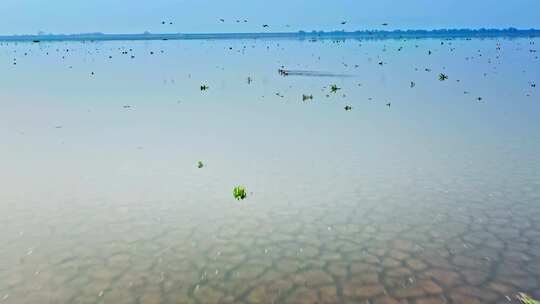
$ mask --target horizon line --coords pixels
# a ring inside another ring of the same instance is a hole
[[[536,37],[540,36],[540,29],[533,28],[527,29],[520,29],[509,27],[507,28],[460,28],[422,29],[402,29],[382,30],[378,29],[349,31],[341,30],[326,31],[318,30],[307,31],[301,30],[294,32],[227,32],[205,33],[152,33],[148,31],[141,33],[106,33],[100,32],[84,33],[62,34],[46,33],[30,34],[0,35],[0,41],[7,42],[19,42],[30,41],[34,42],[49,41],[82,41],[95,40],[99,41],[122,40],[180,40],[203,39],[246,39],[269,38],[297,38],[301,39],[312,38],[326,39],[339,38],[377,38],[381,39],[396,38],[455,38],[520,37]]]

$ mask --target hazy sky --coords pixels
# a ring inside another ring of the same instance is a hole
[[[110,33],[139,33],[147,30],[153,32],[240,32],[304,30],[318,29],[323,30],[343,29],[348,30],[381,28],[381,23],[388,23],[390,28],[497,27],[540,28],[540,0],[534,0],[345,0],[148,0],[0,0],[0,34],[12,34],[35,33],[39,31],[61,33],[93,32],[98,31]],[[161,25],[162,21],[173,21],[173,25]],[[261,24],[269,24],[270,28],[262,29]],[[236,24],[235,19],[241,19],[243,23]],[[225,23],[219,22],[220,18],[226,19]],[[341,25],[341,21],[347,21],[346,25]],[[249,21],[243,24],[244,18]]]

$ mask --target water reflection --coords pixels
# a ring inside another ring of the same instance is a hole
[[[515,302],[518,291],[540,298],[540,181],[540,149],[537,92],[530,84],[539,82],[539,61],[529,49],[529,39],[493,40],[456,40],[442,44],[438,40],[342,42],[272,41],[182,41],[10,44],[0,46],[1,82],[4,88],[0,93],[1,184],[0,205],[0,303],[490,303]],[[275,69],[291,71],[331,71],[333,77],[282,77]],[[230,191],[243,184],[249,192],[244,200],[236,201]],[[439,82],[439,73],[448,77]]]

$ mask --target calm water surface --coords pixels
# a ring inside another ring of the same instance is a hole
[[[540,297],[540,112],[538,39],[329,41],[264,40],[115,42],[1,43],[0,52],[0,303],[509,303],[514,302],[517,291]],[[232,196],[232,187],[245,184],[249,193],[247,200],[237,202]],[[311,71],[305,75],[280,76],[277,69]],[[313,95],[313,99],[302,101],[302,95]],[[439,82],[440,72],[449,78]],[[341,89],[331,93],[333,83]],[[206,167],[196,168],[200,159]]]

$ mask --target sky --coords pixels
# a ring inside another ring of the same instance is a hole
[[[504,28],[508,27],[525,28],[540,28],[540,0],[381,0],[165,0],[0,0],[0,11],[4,13],[0,19],[0,35],[23,34],[34,34],[40,31],[47,33],[81,33],[94,32],[115,33],[170,32],[193,33],[222,32],[243,32],[317,30],[342,30],[382,29],[382,23],[388,23],[387,29],[478,28]],[[262,24],[269,24],[268,28],[263,28]],[[166,21],[167,25],[162,25],[162,21]],[[237,18],[243,22],[236,23]]]

